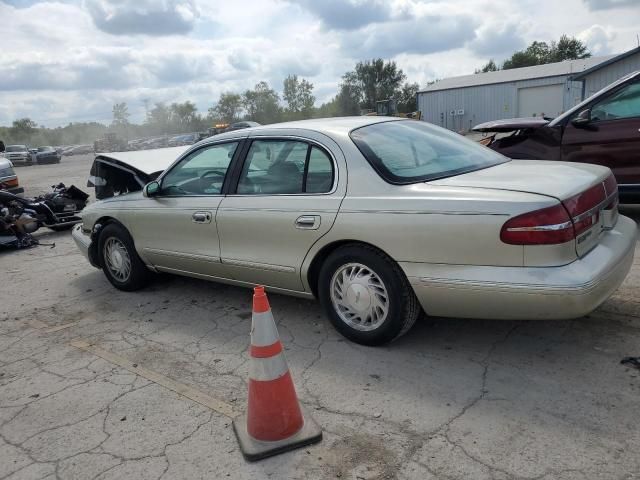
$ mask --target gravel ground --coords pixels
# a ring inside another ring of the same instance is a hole
[[[251,295],[249,290],[165,275],[148,289],[135,293],[118,292],[77,251],[68,232],[39,232],[40,238],[57,246],[0,253],[3,280],[0,290],[0,468],[0,479],[257,479],[374,479],[382,478],[445,479],[640,479],[640,370],[619,364],[623,356],[640,355],[640,260],[618,292],[592,315],[572,321],[479,321],[435,318],[420,322],[406,337],[386,348],[368,348],[350,343],[337,335],[315,302],[270,294],[271,303],[300,399],[325,430],[322,443],[253,464],[244,462],[232,431],[230,417],[245,410]],[[91,160],[89,156],[65,157],[60,165],[25,167],[17,171],[29,196],[59,181],[84,187]],[[639,220],[640,209],[629,206],[622,212]]]

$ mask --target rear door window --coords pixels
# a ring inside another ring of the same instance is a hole
[[[326,152],[319,148],[302,141],[290,140],[254,140],[249,150],[238,182],[237,193],[245,195],[324,193],[331,191],[334,174],[333,162]]]

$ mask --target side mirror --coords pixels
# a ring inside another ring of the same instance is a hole
[[[143,196],[148,198],[151,197],[158,195],[160,191],[160,186],[159,182],[155,181],[152,181],[144,186],[143,191]]]
[[[591,123],[591,109],[586,109],[582,111],[570,121],[575,127],[580,128],[584,128]]]

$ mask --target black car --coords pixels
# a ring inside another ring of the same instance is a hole
[[[37,164],[43,164],[60,163],[61,159],[61,156],[59,152],[51,146],[42,146],[37,148],[37,151],[35,155]]]
[[[237,122],[230,125],[226,130],[227,131],[231,131],[261,126],[261,124],[256,122],[250,121],[240,121],[242,122]]]

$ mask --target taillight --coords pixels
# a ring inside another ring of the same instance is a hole
[[[616,192],[617,192],[617,182],[613,174],[611,174],[604,182],[607,197]]]
[[[577,236],[588,230],[599,221],[599,210],[603,208],[603,203],[606,199],[606,195],[603,183],[600,183],[579,194],[572,197],[562,202],[567,209],[573,221],[575,230]]]
[[[562,204],[526,213],[513,218],[507,221],[503,226],[501,230],[500,237],[504,243],[516,245],[532,245],[555,244],[564,243],[575,238],[575,233],[573,225],[567,211]]]
[[[555,206],[531,212],[512,218],[503,225],[500,236],[502,241],[508,244],[523,245],[535,245],[564,243],[577,237],[599,223],[601,210],[611,210],[616,208],[618,203],[617,184],[614,176],[610,175],[606,180],[570,198]]]
[[[3,183],[8,187],[15,187],[19,186],[19,183],[17,178],[13,178],[15,179],[4,180]]]
[[[609,203],[605,206],[605,210],[611,210],[615,209],[618,205],[618,187],[617,182],[615,178],[612,173],[605,181],[604,184],[606,192],[607,199],[610,199]]]

